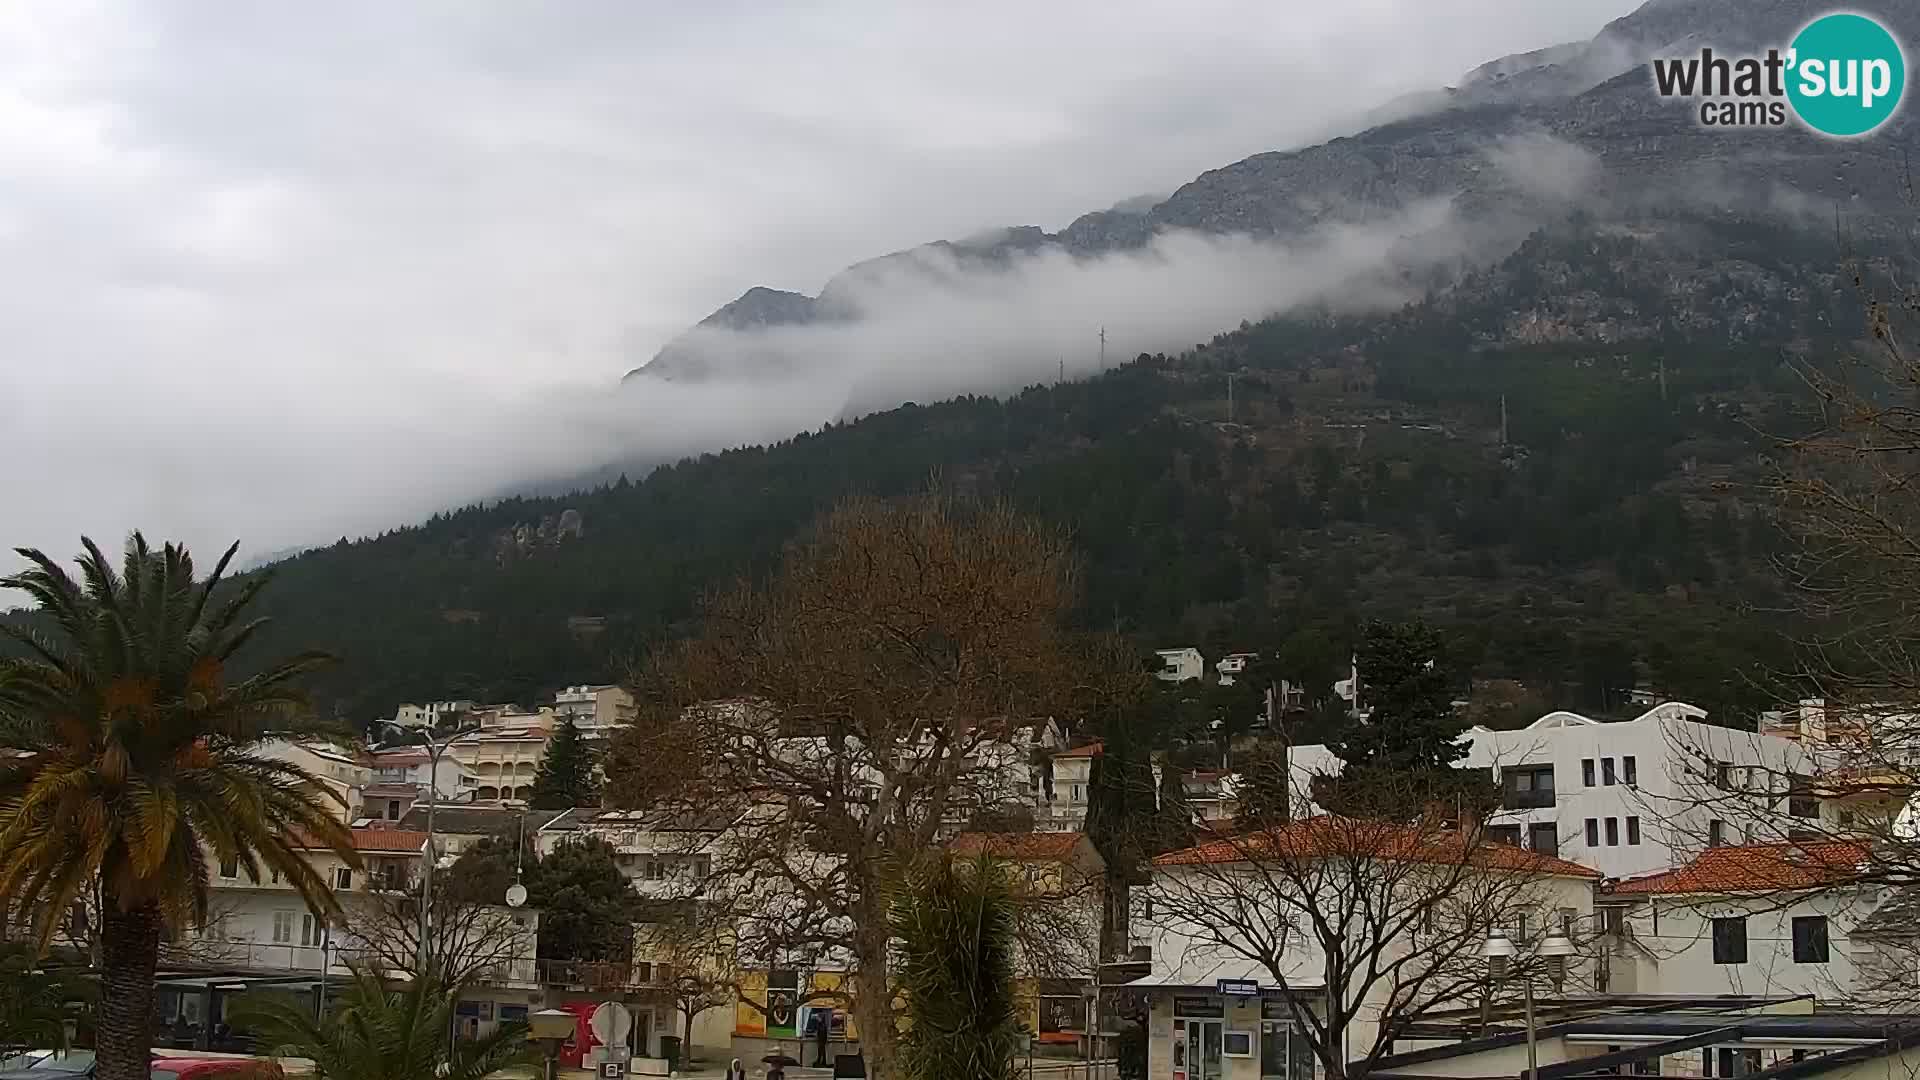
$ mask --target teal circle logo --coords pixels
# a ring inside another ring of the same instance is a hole
[[[1803,28],[1791,43],[1788,62],[1787,97],[1797,116],[1813,130],[1830,136],[1849,137],[1867,134],[1886,122],[1898,108],[1904,92],[1905,62],[1900,44],[1877,20],[1856,13],[1834,13],[1818,18]]]

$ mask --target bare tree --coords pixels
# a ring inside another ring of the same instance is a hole
[[[699,634],[661,653],[636,676],[643,713],[618,741],[608,770],[610,798],[618,804],[735,813],[740,822],[712,845],[712,871],[702,896],[729,911],[743,958],[839,961],[851,972],[851,1007],[872,1072],[892,1076],[896,1057],[885,904],[895,857],[930,850],[949,829],[1029,798],[1018,733],[1051,713],[1068,669],[1063,624],[1073,603],[1075,574],[1065,537],[1002,506],[972,507],[930,497],[896,505],[860,499],[839,506],[788,552],[770,580],[725,591],[707,602]]]
[[[1210,982],[1219,977],[1251,978],[1279,990],[1295,1026],[1331,1080],[1362,1077],[1415,1025],[1440,1010],[1511,994],[1515,979],[1536,977],[1543,962],[1525,960],[1500,977],[1481,952],[1493,931],[1521,938],[1547,930],[1581,934],[1595,871],[1550,856],[1487,841],[1483,820],[1438,807],[1410,821],[1385,818],[1315,816],[1221,836],[1156,857],[1150,890],[1155,954],[1179,969],[1155,974],[1172,982]],[[1397,792],[1384,803],[1402,808],[1408,796]]]
[[[429,924],[423,946],[419,885],[404,885],[396,888],[375,890],[352,898],[348,924],[337,932],[336,943],[342,955],[390,977],[418,978],[424,973],[453,986],[530,977],[535,955],[537,912],[482,902],[448,886],[437,890],[432,897]]]

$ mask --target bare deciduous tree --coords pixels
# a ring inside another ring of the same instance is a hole
[[[1065,537],[1002,506],[972,507],[930,497],[896,505],[859,499],[838,507],[788,551],[770,580],[720,593],[706,604],[700,633],[660,654],[636,676],[643,713],[618,742],[609,769],[609,797],[618,804],[736,813],[739,823],[714,844],[704,900],[727,911],[744,958],[840,958],[852,973],[851,1007],[872,1072],[893,1075],[896,1042],[888,975],[887,890],[895,858],[932,849],[948,830],[1028,798],[1021,733],[1052,712],[1070,669],[1063,625],[1075,596],[1072,558]]]
[[[1175,983],[1210,983],[1216,978],[1252,978],[1281,991],[1292,1020],[1330,1080],[1362,1077],[1414,1026],[1438,1011],[1511,994],[1515,979],[1539,975],[1543,961],[1524,961],[1499,977],[1481,952],[1492,931],[1523,937],[1549,929],[1580,934],[1595,872],[1559,859],[1486,840],[1483,820],[1436,808],[1412,820],[1322,815],[1224,835],[1156,857],[1150,890],[1155,954],[1178,966],[1154,975]],[[1386,801],[1405,806],[1404,792]]]

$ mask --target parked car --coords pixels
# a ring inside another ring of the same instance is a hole
[[[277,1063],[267,1060],[233,1057],[213,1058],[165,1057],[154,1059],[151,1065],[150,1080],[204,1080],[218,1076],[232,1076],[237,1080],[278,1080],[284,1075]]]
[[[8,1056],[8,1067],[0,1069],[0,1080],[73,1080],[77,1077],[91,1077],[94,1072],[94,1053],[90,1050],[71,1050],[63,1053],[49,1050],[31,1050]]]

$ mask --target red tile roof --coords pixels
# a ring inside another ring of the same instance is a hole
[[[1846,841],[1822,841],[1802,843],[1777,843],[1708,848],[1686,866],[1619,882],[1610,891],[1616,895],[1757,892],[1830,886],[1858,876],[1869,851],[1862,844]]]
[[[983,854],[1003,859],[1064,861],[1073,856],[1083,836],[1080,832],[990,833],[959,833],[948,847],[954,854],[967,856]]]
[[[424,849],[427,834],[422,831],[377,828],[352,828],[351,832],[355,850],[363,852],[383,852],[418,853]],[[316,850],[324,849],[328,846],[314,837],[304,836],[295,839],[293,846],[300,849]]]
[[[1321,815],[1269,829],[1225,837],[1160,855],[1153,860],[1156,866],[1223,864],[1269,859],[1360,856],[1385,860],[1450,863],[1468,859],[1487,868],[1599,879],[1600,872],[1578,863],[1507,845],[1483,841],[1469,848],[1459,834],[1386,822]]]
[[[1056,752],[1052,757],[1087,757],[1098,756],[1103,753],[1103,742],[1094,742],[1089,744]]]

